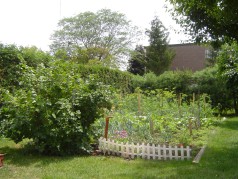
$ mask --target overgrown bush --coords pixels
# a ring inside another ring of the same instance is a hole
[[[143,76],[138,76],[140,75],[133,76],[132,81],[132,85],[133,89],[136,89],[138,87],[143,90],[151,90],[160,89],[175,90],[176,93],[187,93],[188,91],[189,85],[191,84],[192,78],[191,80],[192,74],[192,72],[188,71],[167,71],[162,74],[158,76],[151,72],[146,74]]]
[[[223,79],[226,86],[227,90],[230,94],[230,99],[232,102],[233,108],[236,114],[238,115],[238,43],[236,42],[234,42],[230,44],[224,44],[221,49],[222,50],[218,53],[218,57],[217,57],[220,77]]]
[[[178,95],[181,93],[187,94],[190,98],[193,93],[200,94],[204,93],[209,95],[211,100],[211,104],[214,109],[217,109],[217,112],[221,113],[225,113],[230,110],[234,109],[234,93],[232,93],[232,90],[228,90],[227,86],[227,82],[218,74],[218,66],[215,65],[214,67],[209,67],[203,70],[193,73],[190,71],[167,71],[162,74],[159,77],[152,73],[148,73],[143,76],[134,75],[132,79],[132,83],[133,91],[138,87],[144,90],[153,90],[157,89],[172,90]],[[233,83],[233,89],[237,86]],[[236,73],[231,73],[234,74]]]
[[[157,80],[158,85],[157,88],[162,89],[172,90],[176,92],[177,94],[179,93],[183,93],[188,94],[190,93],[188,89],[192,82],[192,72],[190,71],[168,71],[158,76],[158,82]]]
[[[94,66],[88,65],[78,65],[79,71],[80,69],[79,73],[81,74],[82,78],[86,78],[91,74],[97,75],[101,82],[105,84],[110,85],[116,88],[125,93],[127,93],[131,91],[131,84],[132,76],[130,73],[121,71],[116,69],[112,69],[98,65],[92,65]],[[73,63],[75,62],[70,62]]]
[[[219,113],[224,113],[229,110],[233,108],[232,103],[232,98],[230,92],[227,90],[225,81],[218,75],[218,68],[219,67],[215,66],[213,67],[207,68],[201,71],[199,71],[195,72],[192,76],[193,82],[190,88],[191,93],[205,93],[209,95],[211,100],[212,107],[218,110]]]
[[[47,66],[49,62],[53,60],[53,57],[49,54],[43,51],[38,49],[35,47],[18,47],[15,45],[8,45],[0,44],[0,86],[1,86],[10,90],[12,90],[19,87],[19,80],[21,77],[23,72],[22,65],[22,64],[26,64],[29,66],[36,68],[39,64],[43,64]]]
[[[47,68],[42,64],[35,69],[25,66],[25,72],[20,82],[21,88],[11,93],[7,90],[2,90],[1,93],[2,106],[0,112],[1,130],[5,136],[10,138],[17,142],[18,142],[25,138],[32,139],[34,147],[41,153],[53,155],[76,154],[89,151],[90,149],[90,137],[92,137],[93,132],[91,126],[97,118],[101,116],[102,112],[102,108],[110,108],[110,99],[111,91],[110,87],[100,83],[94,75],[89,75],[84,81],[78,72],[77,64],[64,62],[55,62]]]
[[[21,57],[20,50],[14,45],[6,45],[0,44],[0,87],[4,87],[10,89],[11,91],[14,87],[18,86],[18,82],[20,75],[21,77],[22,70],[20,64],[24,61],[22,55]]]

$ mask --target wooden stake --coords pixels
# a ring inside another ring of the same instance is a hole
[[[190,118],[189,120],[189,129],[190,137],[192,134],[192,122]]]
[[[108,135],[108,129],[109,123],[109,119],[113,117],[108,116],[107,118],[106,116],[106,123],[105,128],[104,137],[107,141]]]
[[[141,115],[141,95],[139,91],[138,96],[138,115]]]

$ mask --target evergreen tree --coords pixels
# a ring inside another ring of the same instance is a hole
[[[171,63],[174,56],[174,54],[172,50],[168,48],[168,38],[169,32],[168,34],[167,30],[157,16],[151,21],[151,29],[146,31],[146,35],[148,35],[149,39],[149,45],[146,49],[146,59],[147,63],[146,64],[146,68],[150,71],[151,71],[158,75],[169,69]]]
[[[145,52],[145,48],[141,45],[137,45],[133,53],[131,54],[131,58],[129,60],[129,65],[127,70],[132,73],[136,75],[137,75],[137,74],[142,76],[143,75],[144,75],[146,67],[145,69],[145,61],[146,63],[145,59],[146,55]]]

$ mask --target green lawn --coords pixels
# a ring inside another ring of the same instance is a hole
[[[204,154],[199,164],[193,164],[192,161],[151,161],[139,159],[133,160],[125,160],[121,158],[113,157],[96,156],[84,157],[50,157],[26,154],[26,152],[17,145],[10,141],[1,139],[0,144],[0,152],[7,153],[4,163],[4,167],[0,168],[0,178],[6,179],[10,178],[25,179],[43,178],[44,179],[56,179],[93,178],[111,179],[112,178],[177,178],[226,178],[238,178],[238,117],[234,118],[230,118],[214,129],[209,136],[208,144]]]

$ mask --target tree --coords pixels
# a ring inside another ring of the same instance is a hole
[[[41,50],[34,46],[30,47],[20,47],[19,49],[22,56],[28,66],[36,68],[39,64],[45,64],[43,65],[47,66],[49,62],[53,60],[53,57],[48,53]]]
[[[103,63],[110,60],[110,64],[107,63],[103,65],[113,66],[118,65],[121,59],[127,54],[138,34],[137,28],[131,25],[130,21],[126,19],[125,15],[117,12],[114,12],[108,9],[102,9],[95,13],[91,12],[87,12],[81,13],[73,17],[67,18],[62,19],[58,24],[59,30],[55,31],[52,37],[53,42],[50,49],[54,52],[57,52],[57,50],[64,49],[69,56],[77,56],[78,49],[83,50],[89,51],[88,53],[90,58],[99,60]]]
[[[146,68],[151,71],[158,75],[169,69],[171,63],[174,56],[174,55],[173,51],[168,48],[168,34],[167,30],[157,16],[151,22],[151,29],[146,31],[147,36],[148,34],[149,39],[149,43],[150,43],[148,47],[146,47]]]
[[[185,0],[167,0],[173,5],[172,14],[175,20],[181,24],[185,32],[189,32],[193,40],[200,42],[212,40],[214,45],[220,45],[219,41],[227,41],[234,40],[238,41],[238,17],[237,19],[238,11],[238,1],[234,0],[195,0],[191,1]]]
[[[133,53],[131,54],[131,58],[129,60],[128,71],[136,75],[138,74],[139,75],[144,75],[144,74],[146,70],[145,63],[146,63],[145,59],[146,55],[145,52],[145,48],[143,46],[139,45],[137,45]]]
[[[79,73],[80,69],[80,65],[63,61],[56,61],[51,63],[49,67],[45,67],[43,64],[38,66],[36,69],[26,66],[21,80],[22,84],[20,89],[15,90],[12,92],[5,90],[0,91],[0,104],[2,103],[0,110],[0,134],[10,138],[16,142],[19,142],[26,138],[32,139],[32,143],[37,151],[49,155],[54,155],[77,154],[83,152],[89,152],[90,148],[90,144],[94,133],[92,125],[97,118],[102,116],[104,107],[110,109],[111,105],[110,100],[110,96],[113,91],[109,85],[103,85],[97,77],[93,75],[88,75],[86,80],[82,79]]]
[[[14,45],[8,45],[0,44],[0,86],[11,90],[14,88],[19,86],[19,79],[22,75],[23,71],[22,64],[27,65],[35,68],[41,63],[47,66],[48,63],[53,60],[53,58],[50,54],[38,49],[35,47],[18,47]]]
[[[226,86],[232,96],[233,100],[233,104],[235,111],[236,114],[238,114],[238,46],[237,42],[233,42],[231,45],[227,44],[225,44],[223,45],[221,50],[218,54],[218,62],[219,72],[221,76],[225,81],[226,82]]]

